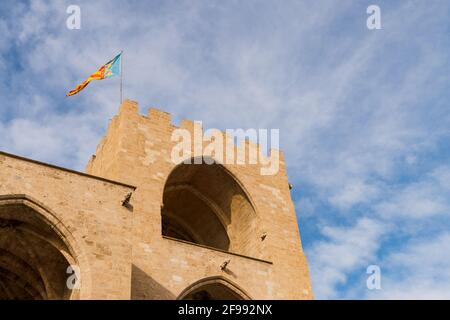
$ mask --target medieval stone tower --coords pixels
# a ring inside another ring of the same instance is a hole
[[[170,137],[177,127],[173,125],[169,114],[150,108],[148,116],[139,115],[137,103],[126,100],[110,123],[107,132],[87,166],[85,174],[0,152],[0,299],[312,299],[312,293],[306,259],[301,246],[294,206],[291,199],[283,155],[280,154],[279,171],[274,175],[260,175],[260,164],[210,164],[203,160],[196,164],[174,163],[170,155],[176,142]],[[179,126],[194,134],[196,124],[185,119]],[[251,143],[247,141],[234,149],[238,153],[244,151]]]

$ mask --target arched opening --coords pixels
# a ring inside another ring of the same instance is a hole
[[[244,255],[257,256],[260,252],[260,242],[257,216],[249,197],[235,178],[226,168],[219,164],[204,161],[200,164],[179,164],[170,174],[166,182],[163,195],[162,218],[162,235]]]
[[[250,300],[250,297],[242,290],[239,287],[228,280],[222,277],[212,277],[210,278],[203,279],[192,284],[188,287],[179,295],[178,299],[181,300]]]
[[[71,274],[67,274],[67,268],[71,265],[78,265],[69,247],[58,230],[58,226],[53,224],[44,217],[23,198],[5,200],[3,196],[0,205],[0,300],[31,300],[64,299],[76,298],[79,292],[75,287],[69,284],[76,285],[76,281],[67,281]]]

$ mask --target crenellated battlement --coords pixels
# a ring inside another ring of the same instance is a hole
[[[234,131],[203,128],[201,122],[184,119],[178,126],[173,124],[171,114],[154,108],[149,109],[147,115],[140,114],[137,102],[127,100],[122,103],[118,114],[111,119],[105,135],[100,142],[86,169],[90,175],[78,174],[62,169],[8,156],[0,156],[0,195],[4,195],[3,213],[32,226],[41,236],[20,234],[21,239],[13,239],[18,245],[24,240],[42,255],[38,257],[58,292],[52,297],[65,296],[66,281],[58,276],[58,270],[66,270],[68,265],[81,267],[80,298],[109,299],[196,299],[198,291],[205,292],[213,299],[312,299],[312,292],[307,263],[301,245],[294,205],[291,198],[283,157],[277,149],[271,148],[270,155],[264,155],[258,130],[252,132],[238,144]],[[22,255],[21,246],[12,245],[14,253]],[[41,241],[50,235],[52,241]],[[58,249],[51,247],[56,239]],[[42,287],[39,280],[35,288]]]
[[[277,148],[271,148],[267,146],[269,139],[273,143],[272,130],[269,134],[267,129],[226,129],[225,131],[213,128],[205,130],[201,122],[187,119],[183,119],[178,127],[173,123],[171,114],[153,107],[148,109],[147,116],[140,114],[137,101],[125,100],[120,107],[119,114],[113,118],[108,128],[107,133],[98,146],[96,156],[92,158],[88,165],[88,171],[107,144],[116,144],[112,141],[115,135],[111,132],[117,131],[119,125],[124,123],[125,119],[135,124],[141,132],[151,131],[159,132],[158,137],[165,140],[175,148],[180,148],[180,157],[171,152],[172,159],[175,165],[188,159],[206,156],[214,158],[218,163],[255,166],[259,166],[262,175],[273,175],[278,173],[280,166],[284,169],[284,154]],[[265,140],[266,146],[254,141]],[[276,143],[278,146],[278,135],[276,135]],[[271,165],[272,169],[264,169]],[[148,134],[150,141],[152,134]],[[125,132],[124,137],[129,136]]]

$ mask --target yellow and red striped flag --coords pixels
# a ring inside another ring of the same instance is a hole
[[[89,84],[91,80],[100,80],[111,77],[117,75],[121,74],[121,59],[122,51],[114,58],[101,67],[95,72],[92,74],[84,81],[80,84],[74,89],[67,93],[66,96],[71,96],[76,94],[85,88]]]

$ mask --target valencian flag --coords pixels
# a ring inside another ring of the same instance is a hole
[[[66,96],[71,96],[76,94],[85,88],[89,84],[91,80],[100,80],[121,74],[121,59],[122,51],[114,58],[101,67],[95,72],[88,77],[85,81],[80,84],[73,90],[66,94]]]

